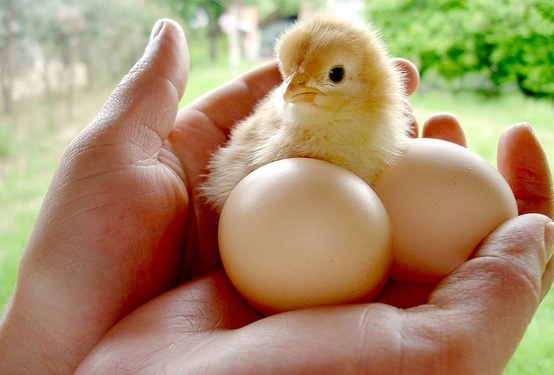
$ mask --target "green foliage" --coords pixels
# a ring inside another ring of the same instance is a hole
[[[12,21],[16,26],[14,34],[15,39],[15,49],[10,57],[14,68],[11,79],[23,77],[31,71],[43,70],[44,79],[50,81],[45,83],[47,89],[58,80],[58,86],[64,86],[64,75],[52,76],[51,71],[49,76],[48,69],[61,63],[65,68],[77,63],[85,64],[90,82],[94,84],[98,79],[118,77],[125,72],[141,53],[148,36],[148,31],[154,21],[150,15],[152,7],[149,2],[138,2],[131,0],[125,0],[108,2],[101,0],[9,0],[13,8]],[[6,31],[0,27],[0,57],[6,48]],[[0,3],[0,18],[5,14],[4,4]]]
[[[176,11],[183,21],[190,21],[195,16],[195,12],[201,9],[205,11],[210,18],[223,14],[225,7],[229,5],[232,1],[230,0],[222,0],[218,1],[214,0],[157,0],[161,3],[169,4],[170,7]],[[217,18],[215,18],[216,22]]]
[[[303,1],[295,0],[244,0],[240,1],[232,0],[156,0],[162,3],[169,4],[181,17],[183,21],[187,22],[195,16],[195,12],[202,8],[207,14],[209,19],[217,23],[217,19],[222,15],[227,8],[231,5],[240,3],[243,6],[251,6],[255,7],[259,10],[261,18],[276,10],[278,10],[285,15],[294,14],[298,12]],[[311,0],[314,5],[318,6],[322,0]]]
[[[433,69],[447,79],[459,78],[470,72],[479,72],[489,80],[493,92],[498,92],[505,82],[515,82],[525,94],[535,96],[554,96],[554,46],[552,42],[554,33],[554,4],[549,0],[439,0],[435,1],[423,0],[392,0],[387,2],[368,2],[369,17],[381,30],[390,47],[393,54],[407,57],[417,62],[422,75]]]

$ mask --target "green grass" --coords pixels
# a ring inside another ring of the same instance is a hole
[[[5,130],[0,132],[0,144],[6,144],[5,151],[0,157],[0,311],[2,310],[12,292],[16,279],[17,265],[53,174],[65,148],[74,136],[89,123],[113,88],[109,87],[81,93],[78,101],[80,109],[73,119],[67,119],[65,103],[58,98],[47,103],[34,100],[18,103],[17,115],[8,117],[0,115],[0,124]]]
[[[236,68],[228,68],[221,66],[221,64],[208,69],[192,64],[190,74],[188,78],[187,85],[184,95],[181,101],[181,107],[189,103],[195,99],[207,93],[222,84],[235,78],[243,72],[255,66],[253,63],[244,63]]]
[[[505,375],[535,375],[551,374],[554,369],[554,342],[552,338],[554,337],[554,290],[551,290],[539,308],[527,330],[523,339],[504,372]]]
[[[12,129],[6,125],[0,123],[0,160],[9,156],[16,146],[16,138]]]
[[[64,149],[75,134],[89,122],[109,94],[110,88],[83,93],[79,101],[82,110],[74,119],[68,120],[63,117],[63,108],[54,112],[42,102],[20,103],[20,111],[17,118],[0,117],[0,312],[14,287],[18,262],[52,175]],[[554,163],[554,103],[550,101],[533,101],[512,93],[497,99],[488,99],[472,94],[452,94],[435,91],[416,94],[411,100],[420,124],[433,112],[446,111],[457,113],[466,131],[469,148],[494,163],[497,140],[502,130],[509,124],[526,120],[532,124],[550,159]],[[554,335],[554,292],[550,292],[541,305],[515,355],[504,374],[543,374],[551,372],[554,367],[554,343],[551,339]],[[235,77],[240,72],[224,68],[222,64],[210,68],[193,62],[187,88],[182,104],[186,104],[198,96]]]
[[[415,109],[416,115],[421,123],[433,113],[441,111],[452,112],[460,119],[466,134],[469,148],[494,164],[496,164],[496,145],[501,132],[509,125],[520,122],[530,123],[538,137],[550,161],[554,164],[554,100],[535,100],[523,97],[517,92],[511,92],[498,98],[486,98],[479,94],[467,93],[452,94],[447,92],[432,91],[425,93],[417,93],[411,98],[411,102]]]

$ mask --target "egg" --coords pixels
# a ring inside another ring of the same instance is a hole
[[[394,240],[394,259],[391,275],[396,280],[408,282],[436,282],[466,261],[480,241],[502,223],[517,215],[517,205],[510,187],[501,175],[492,165],[475,153],[455,144],[435,139],[411,139],[403,153],[397,160],[394,166],[383,174],[374,186],[375,191],[385,206],[391,220]]]
[[[264,314],[268,314],[307,307],[369,301],[379,292],[388,277],[392,260],[392,238],[390,221],[385,209],[373,190],[362,180],[353,173],[324,161],[306,158],[281,159],[251,172],[234,188],[224,205],[220,219],[218,233],[220,254],[225,271],[238,292],[254,307]]]

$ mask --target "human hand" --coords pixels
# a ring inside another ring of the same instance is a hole
[[[197,277],[152,300],[131,314],[112,329],[93,350],[79,369],[83,372],[141,371],[271,373],[396,373],[409,372],[498,373],[510,358],[537,306],[550,287],[553,276],[552,261],[548,261],[553,231],[548,216],[552,216],[552,185],[545,156],[529,127],[518,125],[508,128],[499,142],[499,168],[514,191],[522,216],[507,222],[485,239],[471,259],[437,285],[414,285],[389,282],[375,303],[296,310],[268,317],[261,316],[238,296],[219,265],[216,243],[216,219],[194,194],[212,150],[224,142],[232,124],[247,114],[256,100],[262,97],[271,85],[260,86],[261,78],[276,74],[269,66],[204,97],[180,113],[170,138],[184,165],[194,210],[186,252],[188,273]],[[442,114],[433,117],[424,125],[423,134],[465,144],[463,133],[454,117]],[[417,75],[412,71],[408,76],[408,91],[416,90]],[[246,98],[244,107],[234,108],[237,97]],[[523,215],[531,211],[544,214]]]
[[[189,203],[183,168],[167,137],[172,127],[186,82],[189,58],[184,37],[179,27],[167,21],[147,48],[143,57],[121,83],[95,119],[68,147],[54,176],[21,260],[16,288],[0,326],[0,345],[2,349],[0,373],[67,373],[72,371],[101,336],[119,320],[140,305],[176,284],[181,273],[183,231],[187,224]]]
[[[79,369],[84,373],[114,371],[116,367],[129,372],[155,372],[163,370],[171,372],[304,373],[480,373],[500,373],[511,356],[538,304],[552,284],[553,272],[551,253],[554,232],[549,220],[545,216],[529,214],[509,221],[485,239],[473,258],[432,289],[415,285],[388,284],[380,299],[406,304],[405,298],[416,307],[401,309],[382,303],[327,307],[293,311],[264,318],[257,314],[238,296],[222,271],[209,273],[176,288],[137,310],[108,333]],[[514,153],[503,153],[516,142],[524,141],[524,149],[538,157],[540,177],[515,177],[511,182],[512,187],[521,186],[520,209],[524,213],[530,202],[542,200],[541,211],[551,214],[551,186],[545,170],[544,157],[528,126],[518,125],[508,129],[501,141],[499,155],[507,169],[513,171],[517,166],[528,171],[533,166],[528,162],[518,162]],[[451,118],[440,116],[432,119],[426,131],[435,132],[434,125],[444,125],[448,135],[458,125]],[[546,184],[533,191],[531,181]]]
[[[509,344],[519,340],[521,328],[510,336],[505,325],[484,326],[497,315],[471,322],[476,312],[453,301],[446,305],[448,292],[458,284],[437,287],[438,296],[446,299],[442,309],[433,304],[434,292],[429,298],[430,303],[409,311],[381,304],[372,304],[303,310],[264,318],[239,298],[220,268],[215,239],[216,219],[194,192],[212,150],[224,141],[231,124],[251,111],[253,104],[280,80],[274,66],[267,66],[231,83],[181,112],[173,125],[177,102],[185,83],[187,57],[183,38],[174,24],[168,24],[96,120],[67,151],[55,177],[22,262],[17,289],[0,329],[0,345],[10,344],[0,368],[9,374],[10,364],[28,365],[33,371],[69,372],[105,331],[114,326],[79,369],[113,372],[117,368],[133,372],[169,369],[251,370],[257,372],[268,370],[364,370],[374,366],[400,367],[402,361],[411,367],[410,357],[421,353],[420,364],[431,355],[447,361],[450,352],[439,347],[443,343],[453,351],[469,334],[482,335],[497,331],[510,337]],[[538,282],[529,288],[544,295],[551,282],[552,266],[548,266],[542,285],[537,279],[545,260],[542,238],[546,219],[538,216],[524,217],[484,243],[485,250],[500,258],[495,264],[527,262],[527,268],[508,270]],[[511,300],[490,297],[468,295],[475,309],[508,306]],[[486,285],[495,290],[492,279],[500,270],[485,278],[470,265],[464,275],[477,286]],[[521,202],[533,201],[540,191],[529,188],[532,178],[514,185],[523,186]],[[529,319],[539,298],[528,298],[518,321]],[[416,338],[427,337],[425,344],[432,344],[432,332],[441,333],[428,352],[422,353]],[[458,312],[468,324],[467,331],[449,325]],[[514,236],[517,254],[508,255],[506,241]],[[187,282],[153,299],[174,284],[179,274]],[[474,344],[459,349],[469,357],[480,348]],[[455,290],[460,296],[467,292],[467,282]],[[529,289],[523,285],[518,296],[528,297]],[[123,315],[150,300],[116,325]],[[532,139],[527,149],[541,149]],[[538,208],[545,209],[545,190]],[[406,336],[406,341],[396,341],[400,332]],[[434,317],[442,323],[431,328]],[[510,171],[518,162],[508,161]],[[526,170],[525,162],[517,167]],[[22,331],[28,339],[21,341]]]
[[[139,306],[193,275],[219,267],[214,238],[206,234],[215,220],[200,204],[195,188],[211,148],[216,147],[218,139],[211,128],[203,123],[201,108],[203,101],[176,117],[188,74],[189,58],[185,39],[179,25],[168,20],[154,27],[152,39],[143,56],[114,92],[95,119],[68,147],[54,176],[22,258],[15,292],[0,321],[0,373],[23,372],[54,373],[58,374],[72,372],[87,353],[105,333],[123,317]],[[260,98],[280,80],[274,63],[232,83],[222,90],[240,96],[242,100],[227,102],[224,107],[207,113],[214,116],[243,118]],[[209,97],[217,102],[218,93]]]

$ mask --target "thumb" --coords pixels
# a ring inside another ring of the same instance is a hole
[[[189,70],[189,57],[187,45],[183,30],[176,22],[168,19],[162,19],[155,24],[148,44],[143,55],[121,82],[104,105],[96,118],[75,140],[72,145],[74,150],[81,151],[99,149],[105,162],[135,162],[146,157],[156,157],[174,123],[179,103],[185,88]],[[138,147],[127,147],[128,143]],[[110,159],[107,155],[113,155]]]
[[[468,324],[465,329],[474,331],[467,338],[472,337],[481,356],[488,356],[491,363],[497,362],[500,366],[504,366],[520,341],[540,302],[551,287],[554,275],[552,260],[552,243],[554,236],[551,220],[545,216],[537,214],[527,214],[512,219],[503,224],[486,238],[476,252],[475,257],[465,263],[445,279],[431,296],[430,303],[441,308],[445,314],[442,328],[446,327],[463,326],[462,320]]]
[[[554,201],[552,187],[552,177],[547,157],[530,125],[523,123],[517,123],[505,129],[500,138],[498,145],[498,169],[504,177],[510,186],[518,203],[519,213],[541,213],[550,217],[554,217]]]
[[[11,346],[0,362],[0,373],[13,363],[20,372],[48,372],[65,373],[73,370],[101,336],[126,313],[173,283],[177,267],[170,268],[179,257],[178,244],[182,234],[170,228],[182,227],[185,197],[166,193],[167,185],[148,177],[155,175],[136,168],[121,172],[120,165],[141,164],[159,157],[164,142],[174,122],[179,101],[184,89],[188,72],[188,52],[183,32],[177,24],[168,20],[158,22],[143,56],[118,86],[97,117],[67,149],[53,178],[21,260],[16,291],[4,319],[0,336],[8,342],[22,344]],[[26,340],[17,340],[21,332],[25,332]],[[139,177],[145,183],[137,184]]]

